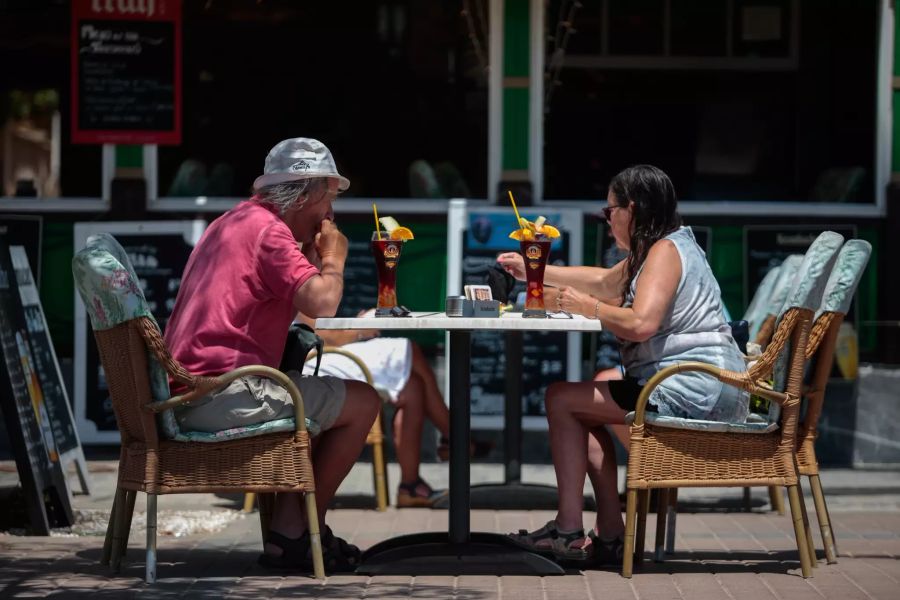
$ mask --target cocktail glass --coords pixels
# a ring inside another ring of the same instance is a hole
[[[551,240],[530,240],[520,242],[520,249],[524,260],[526,276],[526,294],[523,318],[547,318],[544,302],[543,287],[544,273],[552,242]]]
[[[382,231],[379,238],[378,232],[372,233],[371,247],[377,270],[378,280],[378,291],[376,307],[376,316],[386,316],[391,314],[390,309],[397,306],[396,279],[396,271],[403,244],[403,240],[390,240],[388,232]]]

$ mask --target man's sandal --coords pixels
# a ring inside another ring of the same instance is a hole
[[[585,561],[589,556],[585,549],[572,547],[573,542],[585,539],[585,534],[582,528],[569,531],[560,530],[555,520],[550,520],[544,526],[533,532],[522,529],[517,533],[507,535],[507,539],[519,547],[529,551],[567,563],[581,561]]]
[[[259,564],[268,568],[308,572],[312,572],[312,562],[310,554],[310,538],[308,530],[297,539],[292,539],[271,530],[267,536],[265,542],[281,549],[281,555],[275,555],[264,553],[258,559]]]
[[[350,573],[354,572],[360,563],[362,553],[359,548],[343,539],[334,535],[330,527],[326,525],[322,533],[323,557],[326,572],[331,573]]]

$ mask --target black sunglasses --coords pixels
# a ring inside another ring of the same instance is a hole
[[[627,204],[624,205],[620,204],[612,204],[614,205],[609,205],[601,209],[600,213],[607,222],[611,219],[612,211],[618,208],[623,209],[627,208]]]

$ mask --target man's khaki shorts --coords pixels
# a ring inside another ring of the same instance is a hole
[[[246,376],[176,412],[179,425],[183,430],[213,432],[295,416],[292,400],[287,390],[272,380],[264,377]],[[344,381],[334,377],[301,376],[297,370],[286,373],[300,390],[303,400],[306,418],[315,421],[323,431],[332,427],[344,405],[346,394]]]

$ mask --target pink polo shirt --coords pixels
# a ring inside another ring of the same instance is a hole
[[[296,313],[293,303],[294,293],[318,271],[300,251],[287,225],[268,207],[252,201],[244,201],[214,221],[206,230],[188,260],[172,314],[166,326],[165,339],[173,356],[191,373],[201,375],[217,375],[241,366],[259,364],[277,368],[280,362],[289,326]]]

